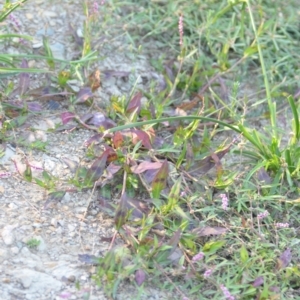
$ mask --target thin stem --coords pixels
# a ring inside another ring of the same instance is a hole
[[[266,95],[270,112],[270,116],[273,136],[277,139],[276,117],[276,104],[272,102],[271,93],[270,87],[268,79],[262,51],[259,41],[258,33],[256,27],[249,0],[246,0],[249,12],[249,14],[252,26],[255,36],[259,57],[259,58],[261,65],[262,72],[264,80],[264,84],[266,89]]]

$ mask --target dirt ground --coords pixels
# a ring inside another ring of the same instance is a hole
[[[99,256],[107,250],[110,244],[101,241],[101,237],[111,237],[114,232],[113,220],[101,212],[92,191],[77,193],[67,193],[61,201],[45,209],[44,205],[47,196],[44,190],[35,184],[24,181],[16,170],[15,163],[21,171],[27,161],[32,167],[33,176],[39,176],[42,170],[46,170],[58,179],[68,179],[73,175],[65,163],[65,157],[76,163],[86,160],[86,149],[84,142],[93,135],[92,131],[81,129],[68,133],[48,131],[61,123],[60,113],[66,111],[67,100],[63,100],[49,110],[49,101],[41,101],[45,108],[45,114],[31,117],[30,127],[35,130],[26,131],[26,125],[13,132],[17,141],[20,136],[29,142],[40,141],[47,142],[46,151],[31,150],[12,142],[6,145],[5,154],[0,160],[0,172],[8,174],[7,178],[1,177],[0,183],[0,299],[106,299],[104,294],[91,278],[96,271],[96,267],[82,263],[78,258],[78,254],[89,254]],[[84,18],[81,0],[75,1],[53,1],[31,0],[12,15],[18,20],[20,28],[15,28],[12,20],[7,20],[11,29],[35,37],[28,47],[32,49],[32,53],[37,53],[42,47],[42,35],[47,34],[54,57],[72,59],[76,51],[73,40],[70,36],[69,23],[79,32],[82,31]],[[96,92],[95,100],[103,108],[111,95],[125,95],[130,93],[134,83],[142,89],[144,83],[160,76],[154,72],[149,63],[149,57],[139,54],[129,56],[121,38],[109,43],[103,48],[102,57],[96,65],[101,71],[110,70],[130,72],[128,80],[112,76],[102,79],[102,89]],[[144,291],[141,299],[174,299],[178,297],[148,287]],[[116,299],[136,299],[137,292],[133,285],[122,285]],[[30,88],[35,88],[45,84],[44,75],[31,75]],[[21,49],[12,45],[5,45],[0,51],[4,53],[22,53]],[[29,247],[33,239],[40,241],[37,247]],[[30,67],[39,67],[39,62],[29,61]],[[85,111],[88,107],[79,107],[78,111]]]

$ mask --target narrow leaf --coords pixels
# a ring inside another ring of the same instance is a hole
[[[30,165],[27,163],[26,166],[25,172],[23,174],[24,178],[27,182],[31,182],[32,180],[32,173]]]
[[[143,95],[141,92],[139,92],[134,95],[134,96],[130,101],[125,112],[129,114],[134,112],[138,115],[140,113],[141,107],[141,99]]]
[[[115,220],[116,229],[119,231],[121,227],[125,224],[128,218],[128,204],[127,202],[128,198],[126,194],[127,193],[124,193],[121,198],[116,210],[116,212],[114,220]]]
[[[73,113],[69,112],[64,112],[62,113],[61,114],[61,118],[62,122],[64,125],[68,123],[68,122],[72,120],[77,116]]]
[[[148,170],[155,170],[161,168],[162,164],[161,162],[154,162],[144,161],[137,165],[131,167],[131,171],[135,174],[140,174]]]
[[[30,78],[29,73],[25,72],[21,72],[19,76],[19,91],[20,95],[24,95],[28,89],[29,87]],[[27,60],[23,59],[21,64],[21,68],[26,69],[28,69],[28,64]]]
[[[100,157],[100,158],[95,161],[87,172],[87,173],[84,180],[84,185],[87,186],[92,186],[101,176],[106,166],[107,159],[110,151],[110,149],[108,149],[103,152],[103,153]]]
[[[55,192],[49,193],[48,197],[44,205],[44,209],[47,209],[51,204],[55,204],[62,200],[62,199],[65,195],[67,193],[64,191],[57,191]]]
[[[168,164],[167,160],[165,160],[154,178],[153,182],[152,183],[152,194],[153,198],[159,198],[160,196],[161,191],[166,187],[166,183],[169,172],[168,168]]]

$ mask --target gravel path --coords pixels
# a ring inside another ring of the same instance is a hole
[[[45,190],[32,183],[25,182],[16,171],[15,163],[21,171],[25,166],[25,161],[29,162],[34,176],[40,176],[43,169],[60,179],[68,179],[73,175],[64,162],[65,157],[77,163],[86,160],[84,142],[94,134],[90,131],[81,129],[68,134],[52,133],[47,130],[61,123],[60,114],[64,108],[63,101],[56,110],[46,110],[44,115],[33,117],[30,121],[31,130],[27,132],[24,126],[14,132],[16,138],[22,137],[28,141],[47,141],[46,152],[31,150],[17,146],[12,143],[7,145],[4,156],[0,160],[0,173],[8,172],[12,175],[0,179],[0,299],[106,299],[103,292],[95,284],[91,277],[96,271],[95,266],[87,265],[78,260],[78,254],[100,255],[107,250],[109,244],[101,241],[101,237],[111,237],[114,232],[113,220],[99,211],[96,198],[90,191],[79,193],[67,193],[61,201],[44,210],[46,195]],[[12,32],[27,34],[34,37],[26,49],[37,55],[42,48],[42,35],[47,34],[55,58],[72,59],[76,53],[76,46],[70,35],[69,24],[81,35],[84,19],[82,8],[82,1],[57,1],[31,0],[13,14],[14,18],[6,22]],[[124,95],[129,94],[134,84],[142,88],[144,83],[160,76],[153,71],[146,56],[138,55],[128,55],[121,38],[106,44],[101,53],[103,57],[96,65],[102,73],[106,70],[114,70],[130,73],[128,80],[115,76],[102,79],[102,89],[95,95],[99,105],[104,107],[111,95]],[[141,299],[174,299],[174,296],[147,287]],[[136,289],[129,285],[123,285],[116,299],[136,299]],[[30,89],[44,84],[45,75],[31,75]],[[22,53],[21,49],[12,45],[1,46],[0,51],[4,53]],[[41,67],[39,62],[29,61],[30,67]],[[39,241],[37,247],[31,247],[33,239]],[[19,39],[13,40],[18,45]]]

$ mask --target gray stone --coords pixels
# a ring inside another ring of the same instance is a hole
[[[3,240],[6,245],[12,245],[14,243],[15,239],[14,233],[13,230],[18,226],[16,225],[6,225],[2,230],[1,235]]]
[[[26,269],[19,269],[13,270],[13,271],[9,273],[16,278],[23,286],[25,288],[27,288],[28,292],[33,293],[45,294],[50,292],[57,292],[62,287],[62,283],[51,276],[47,274],[29,269],[24,268]]]

